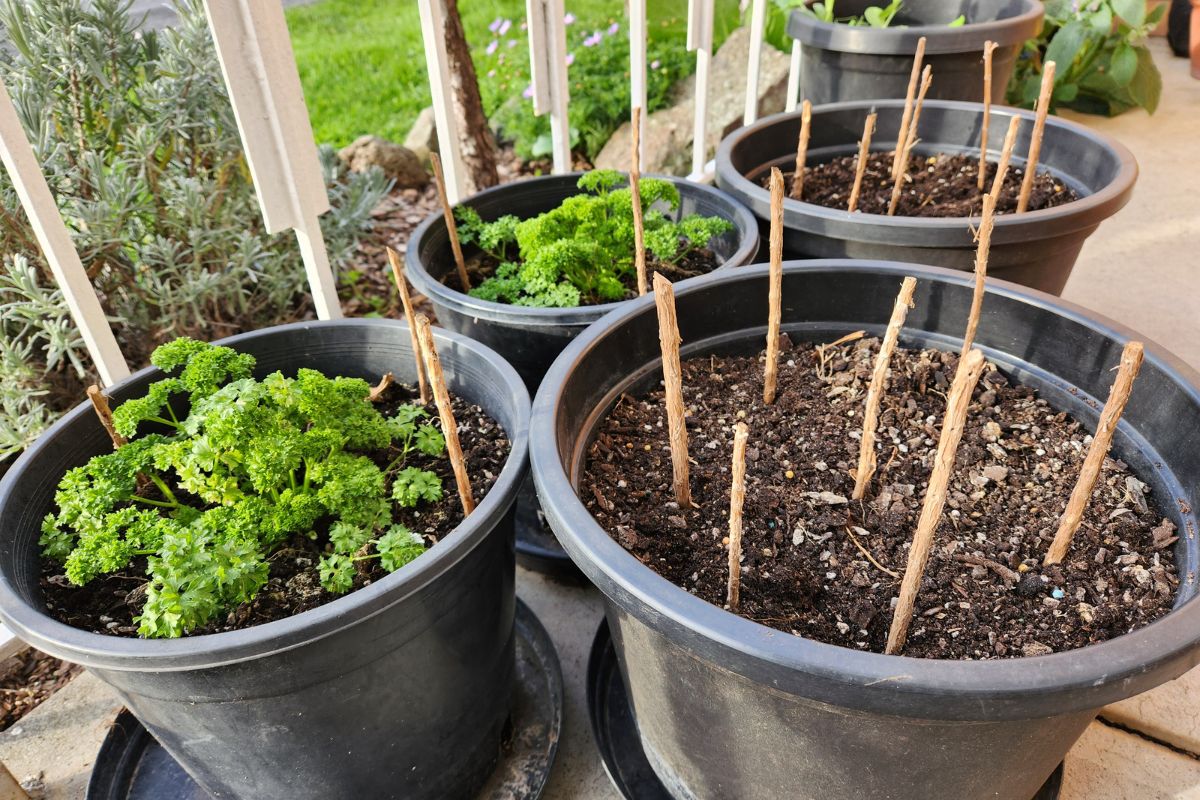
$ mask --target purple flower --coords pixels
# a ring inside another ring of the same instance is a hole
[[[486,52],[488,56],[495,54],[499,44],[499,40],[494,39],[490,41],[486,48]]]
[[[564,17],[564,24],[568,26],[575,23],[577,19],[575,15],[571,13],[567,13]]]
[[[487,72],[487,76],[490,77],[495,77],[496,73],[496,70],[492,69]]]
[[[597,45],[601,42],[603,37],[601,33],[598,31],[584,39],[583,44],[586,47],[593,47]]]
[[[565,59],[565,63],[568,67],[573,64],[575,60],[575,56],[573,52],[569,52]]]
[[[617,34],[620,28],[619,24],[617,22],[613,22],[610,26],[607,31],[608,35],[613,35]]]
[[[649,65],[651,69],[657,69],[661,66],[661,62],[655,58]]]
[[[530,83],[530,85],[526,87],[522,94],[525,99],[532,99],[534,95],[533,87]]]
[[[498,30],[495,32],[500,36],[505,36],[510,29],[512,25],[512,21],[508,19],[504,19]]]
[[[506,41],[506,46],[511,49],[517,45],[517,41],[515,39],[511,39]]]
[[[488,27],[490,32],[494,34],[498,31],[501,25],[505,20],[499,17],[498,17],[490,23]]]

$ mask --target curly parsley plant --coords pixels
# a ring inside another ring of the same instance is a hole
[[[577,185],[587,193],[569,197],[557,208],[525,221],[508,214],[492,222],[484,222],[473,208],[463,205],[454,210],[462,243],[473,244],[498,262],[496,273],[470,291],[471,295],[486,300],[524,306],[567,307],[623,300],[635,279],[633,210],[630,189],[618,188],[626,179],[615,170],[595,170],[582,175]],[[685,257],[709,245],[711,240],[733,229],[732,223],[721,218],[688,215],[676,222],[654,205],[659,202],[674,212],[680,205],[678,190],[670,181],[646,178],[639,181],[646,249],[660,265],[678,268]]]
[[[179,637],[254,597],[268,579],[268,557],[292,536],[328,529],[328,545],[319,565],[320,583],[333,594],[351,591],[358,563],[376,558],[387,572],[398,569],[424,552],[424,540],[395,519],[397,511],[442,499],[439,476],[406,463],[416,451],[435,458],[444,454],[445,440],[420,405],[401,406],[394,416],[384,417],[367,398],[371,387],[361,379],[331,377],[303,368],[291,379],[276,371],[259,381],[253,378],[254,357],[183,337],[154,350],[151,361],[170,376],[150,385],[145,396],[123,402],[113,413],[114,426],[129,442],[66,473],[55,496],[58,511],[45,517],[40,541],[45,557],[64,564],[67,578],[77,586],[126,567],[144,555],[149,582],[138,630],[143,637]],[[369,455],[383,453],[391,462],[381,468]],[[184,417],[175,410],[186,405],[191,410]],[[147,423],[166,433],[143,431]]]

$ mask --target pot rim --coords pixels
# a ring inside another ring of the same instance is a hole
[[[1116,176],[1099,190],[1063,205],[1015,214],[1000,214],[994,218],[993,243],[1035,240],[1095,226],[1122,208],[1129,201],[1139,170],[1133,153],[1116,139],[1075,122],[1055,116],[1047,116],[1046,127],[1061,129],[1084,139],[1112,155],[1119,164]],[[908,243],[926,246],[948,246],[973,245],[972,229],[977,229],[982,217],[910,217],[850,212],[784,197],[784,215],[800,229],[842,239]],[[775,124],[799,118],[800,111],[770,115],[727,136],[721,142],[716,157],[717,183],[742,203],[756,209],[769,205],[769,193],[732,166],[732,155],[743,139]],[[904,109],[904,99],[846,101],[815,106],[811,111],[814,120],[823,114],[860,110]],[[924,109],[981,116],[983,103],[964,101],[926,100]],[[990,107],[993,129],[1003,130],[1006,126],[994,124],[1018,116],[1032,123],[1037,117],[1033,111],[995,104]],[[946,236],[952,245],[929,241],[930,234]]]
[[[1036,35],[1040,28],[1044,14],[1042,4],[1033,0],[1021,0],[1021,10],[1017,15],[984,22],[970,23],[952,28],[947,25],[922,25],[879,29],[867,26],[852,26],[840,23],[830,23],[815,19],[795,9],[790,13],[786,32],[803,45],[828,50],[867,55],[895,55],[914,56],[919,38],[926,37],[926,55],[965,53],[982,49],[987,41],[992,41],[1002,47],[1017,45]]]
[[[1178,676],[1200,660],[1200,603],[1193,598],[1150,625],[1102,643],[1043,656],[981,661],[939,660],[865,652],[789,635],[743,618],[700,599],[646,567],[610,537],[583,506],[559,457],[557,429],[562,386],[592,347],[616,327],[652,308],[655,299],[643,296],[618,309],[573,341],[551,367],[533,403],[531,435],[532,471],[544,511],[568,554],[610,601],[646,625],[708,661],[715,645],[722,668],[770,685],[773,691],[801,693],[788,685],[790,675],[818,678],[824,689],[803,691],[821,701],[877,712],[948,719],[1024,719],[1098,708]],[[784,262],[784,274],[857,270],[972,287],[974,279],[970,273],[892,261],[820,259]],[[1055,297],[1002,280],[988,280],[988,292],[1058,314],[1120,342],[1137,335],[1112,320]],[[1153,342],[1137,337],[1146,344],[1145,359],[1176,380],[1200,404],[1200,374]],[[754,265],[739,271],[693,278],[676,286],[676,296],[769,274],[767,265]],[[961,702],[930,705],[929,698],[951,699]]]
[[[628,300],[569,308],[536,308],[482,300],[450,288],[432,276],[420,258],[419,245],[429,234],[431,228],[445,225],[442,210],[431,213],[413,232],[405,254],[406,272],[414,286],[433,301],[459,313],[473,318],[532,327],[587,326]],[[756,255],[759,244],[759,231],[756,217],[737,198],[712,186],[669,175],[643,175],[643,177],[670,181],[685,192],[711,197],[729,205],[735,210],[732,221],[737,232],[745,232],[735,252],[716,267],[715,271],[746,264]],[[559,183],[574,185],[585,172],[575,171],[557,175],[539,176],[496,186],[481,191],[462,201],[459,205],[471,205],[534,188]]]
[[[527,389],[513,368],[491,349],[466,337],[434,327],[434,339],[443,356],[450,350],[494,366],[509,394],[518,399],[513,430],[504,430],[510,442],[510,453],[494,485],[472,514],[422,555],[379,581],[317,607],[283,619],[238,630],[169,639],[147,639],[101,635],[62,623],[26,601],[1,571],[0,576],[0,618],[21,640],[48,653],[88,667],[122,671],[167,672],[210,669],[294,649],[333,634],[386,611],[438,579],[479,546],[504,516],[519,490],[528,453],[529,406]],[[18,475],[38,468],[39,457],[58,433],[82,415],[94,414],[87,402],[76,406],[42,434],[13,465],[0,483],[0,508],[6,507]],[[290,323],[231,336],[213,343],[232,346],[249,340],[323,327],[380,328],[404,325],[396,320],[354,318]],[[107,388],[112,391],[162,372],[149,366]]]

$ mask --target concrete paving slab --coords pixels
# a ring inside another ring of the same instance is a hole
[[[1141,737],[1095,721],[1085,732],[1065,761],[1063,786],[1058,800],[1200,800],[1200,761],[1146,741]]]

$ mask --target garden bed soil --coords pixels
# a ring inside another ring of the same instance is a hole
[[[318,523],[317,539],[298,534],[271,556],[269,580],[252,601],[240,605],[223,618],[190,632],[192,636],[247,628],[293,616],[342,597],[324,590],[319,581],[318,562],[328,543],[327,521]],[[97,577],[82,588],[69,583],[60,564],[44,559],[41,585],[48,613],[60,622],[97,633],[131,637],[137,636],[137,618],[145,601],[145,559],[133,562],[128,570]],[[452,395],[452,405],[476,504],[482,501],[504,468],[511,445],[503,428],[479,407]],[[464,519],[448,455],[434,458],[413,450],[405,465],[433,471],[442,479],[443,496],[439,502],[422,504],[419,509],[398,509],[396,520],[425,538],[427,548],[452,531]],[[415,387],[392,383],[377,404],[384,416],[391,416],[400,405],[416,401],[418,394]],[[360,563],[353,590],[357,590],[388,575],[375,558]],[[387,452],[366,453],[384,469],[400,452],[394,449]],[[442,428],[435,404],[426,405],[430,423]]]
[[[62,661],[31,647],[26,648],[0,664],[0,731],[7,730],[74,678],[84,668]]]
[[[762,406],[763,360],[759,357],[702,357],[683,363],[694,509],[681,510],[674,501],[661,389],[637,398],[624,395],[601,424],[591,445],[580,493],[591,512],[616,541],[657,573],[713,604],[725,606],[732,427],[741,419],[749,424],[740,615],[770,627],[827,643],[882,653],[934,455],[958,356],[936,351],[896,350],[878,424],[879,467],[863,502],[851,501],[865,398],[878,346],[877,338],[820,348],[784,338],[776,403]],[[1178,585],[1173,553],[1176,532],[1143,482],[1122,462],[1108,457],[1081,526],[1062,565],[1040,566],[1080,470],[1091,437],[1081,424],[989,366],[975,391],[904,654],[926,658],[986,659],[1047,654],[1108,640],[1160,618],[1171,609]]]
[[[972,155],[940,155],[926,157],[914,156],[910,162],[907,187],[901,195],[895,215],[910,217],[970,217],[982,214],[982,195],[978,188],[978,159]],[[802,201],[830,208],[846,209],[857,169],[857,155],[839,158],[806,168]],[[857,209],[864,213],[886,215],[894,185],[890,177],[893,154],[889,152],[874,152],[869,155]],[[1033,211],[1059,206],[1079,198],[1073,190],[1047,172],[1036,175],[1027,210]],[[1024,176],[1023,168],[1011,166],[1006,174],[996,207],[996,214],[1012,213],[1016,210]],[[995,163],[988,161],[985,186],[990,190],[997,168]],[[785,191],[791,196],[794,173],[785,173]],[[759,180],[765,188],[769,179],[769,175]]]

